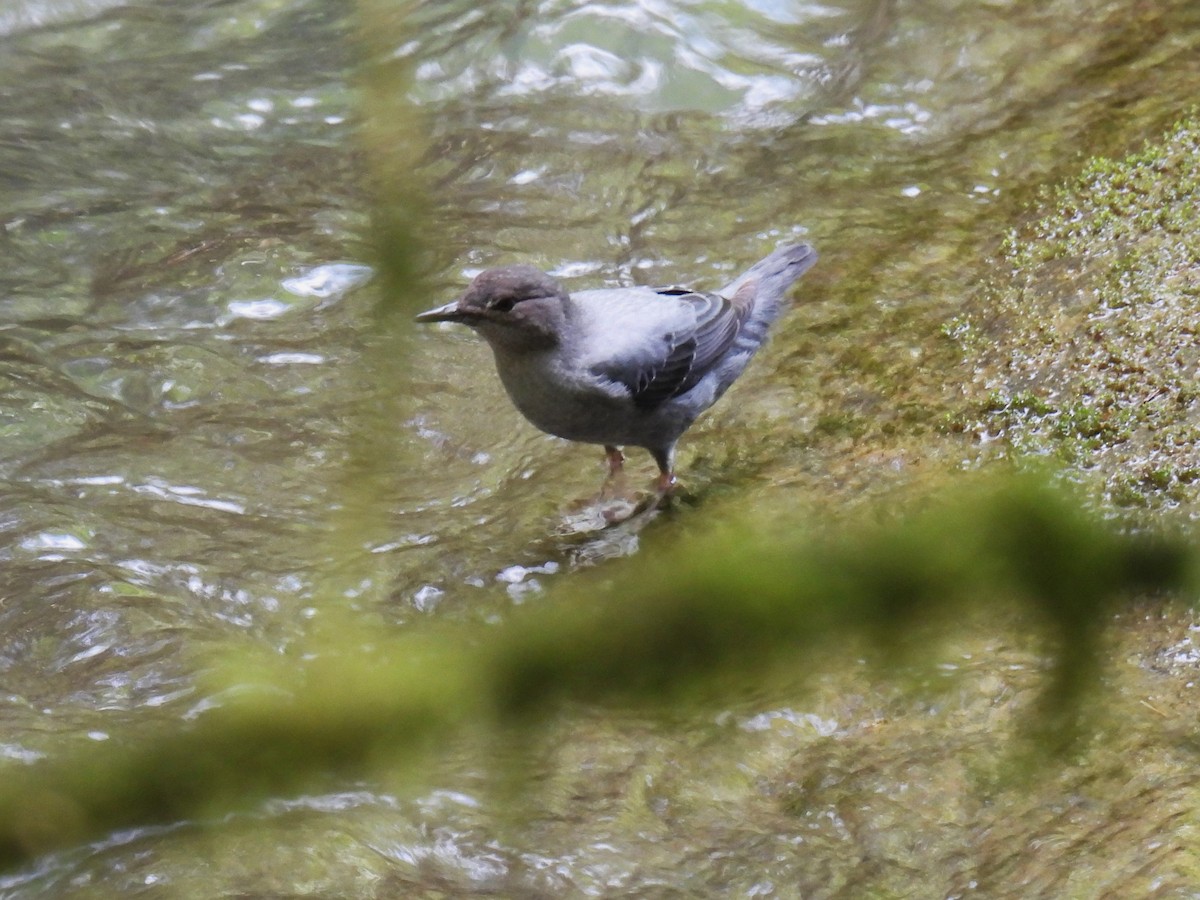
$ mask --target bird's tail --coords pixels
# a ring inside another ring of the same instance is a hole
[[[818,260],[818,256],[814,248],[805,242],[781,247],[757,263],[720,291],[722,295],[737,302],[748,302],[748,316],[745,326],[749,333],[745,337],[760,341],[765,337],[766,331],[780,315],[783,299],[789,287]]]
[[[720,291],[740,312],[740,326],[732,345],[717,369],[717,374],[712,383],[713,394],[710,403],[716,400],[742,372],[750,359],[766,340],[768,331],[783,309],[783,299],[789,287],[817,261],[817,253],[808,243],[800,243],[781,247],[757,263]]]
[[[753,278],[759,281],[756,293],[759,298],[772,296],[780,298],[792,284],[817,261],[818,255],[813,247],[806,243],[798,243],[781,247],[757,263],[720,291],[723,296],[731,297],[747,282]]]

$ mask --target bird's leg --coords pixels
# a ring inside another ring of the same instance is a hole
[[[610,477],[615,476],[622,471],[623,464],[625,458],[623,453],[618,447],[609,445],[604,446]]]
[[[605,445],[605,457],[608,471],[599,494],[598,499],[605,502],[624,497],[628,489],[623,467],[624,459],[624,454],[618,447],[611,445]]]
[[[657,494],[660,498],[665,496],[671,492],[677,483],[674,471],[674,445],[661,449],[651,450],[652,455],[659,468],[660,473],[656,483]]]

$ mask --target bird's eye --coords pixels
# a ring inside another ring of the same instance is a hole
[[[513,309],[515,302],[512,297],[502,297],[493,301],[490,305],[490,309],[501,312],[508,312]]]

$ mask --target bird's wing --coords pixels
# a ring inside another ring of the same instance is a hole
[[[697,292],[680,286],[656,289],[631,289],[589,292],[588,310],[598,318],[603,316],[608,340],[587,364],[594,375],[627,387],[636,406],[650,409],[693,388],[731,347],[750,308],[753,292],[741,291],[731,300],[714,293]]]

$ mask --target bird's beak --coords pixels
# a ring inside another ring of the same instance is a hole
[[[454,301],[446,305],[422,312],[415,317],[415,321],[423,323],[438,322],[461,322],[467,317],[459,307],[458,302]]]

